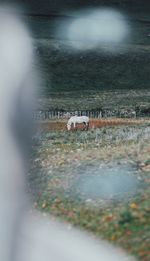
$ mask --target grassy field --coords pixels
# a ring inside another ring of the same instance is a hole
[[[149,89],[141,90],[123,90],[115,89],[117,90],[113,90],[89,91],[83,91],[57,92],[55,93],[51,92],[50,96],[46,97],[40,97],[38,100],[38,104],[37,106],[39,110],[60,109],[77,111],[75,110],[97,110],[107,108],[111,110],[119,110],[123,108],[130,109],[134,109],[134,110],[138,107],[142,109],[150,107],[149,103],[150,97],[150,91]]]
[[[150,179],[150,122],[146,121],[135,121],[129,124],[129,120],[125,122],[120,122],[116,119],[115,121],[95,121],[95,128],[92,127],[94,120],[91,124],[89,131],[85,132],[80,130],[69,132],[66,131],[64,122],[54,122],[41,123],[39,130],[34,137],[33,156],[31,162],[31,170],[28,177],[29,178],[34,207],[51,214],[73,225],[90,231],[96,235],[108,240],[114,244],[122,246],[126,251],[135,256],[142,261],[148,261],[150,257],[149,247],[150,229],[149,217],[150,211],[149,187]]]
[[[120,51],[114,55],[110,53],[101,52],[101,50],[96,50],[85,52],[73,52],[68,45],[70,44],[66,41],[50,39],[36,39],[35,44],[36,52],[39,58],[36,64],[42,75],[38,105],[38,109],[64,109],[68,110],[95,109],[105,107],[109,107],[110,109],[124,107],[128,108],[129,107],[144,106],[149,107],[150,90],[149,88],[150,76],[149,72],[150,64],[150,49],[149,45],[122,45]]]
[[[66,18],[61,16],[51,17],[28,17],[28,22],[33,33],[35,50],[38,60],[36,64],[42,75],[42,83],[40,88],[42,96],[49,98],[55,94],[61,97],[65,96],[61,93],[76,92],[76,97],[82,91],[83,95],[92,92],[125,90],[130,92],[132,90],[144,90],[149,89],[150,76],[149,71],[150,64],[149,27],[149,22],[146,17],[137,19],[137,17],[129,15],[129,19],[128,22],[131,28],[130,37],[128,41],[116,47],[116,49],[114,53],[107,51],[107,46],[103,46],[103,50],[99,47],[93,50],[83,51],[76,51],[72,50],[70,42],[64,37],[59,38],[57,32],[62,24],[71,21]]]
[[[145,261],[150,260],[149,248],[150,244],[150,223],[149,219],[150,211],[150,194],[149,190],[150,178],[150,122],[146,120],[130,120],[111,119],[107,120],[91,120],[88,132],[79,130],[70,132],[66,132],[66,120],[41,122],[38,130],[33,140],[31,167],[28,177],[30,192],[32,196],[34,207],[51,214],[72,225],[89,231],[96,235],[124,248],[129,253],[136,256],[138,260]],[[56,33],[60,25],[69,21],[67,17],[62,16],[50,17],[28,17],[28,23],[33,33],[35,52],[37,56],[36,66],[42,75],[38,105],[39,110],[57,109],[72,110],[94,110],[104,108],[108,108],[112,110],[144,108],[149,108],[150,92],[149,84],[150,78],[149,11],[136,1],[136,5],[128,5],[129,1],[111,1],[115,6],[120,7],[121,2],[129,16],[128,23],[131,29],[129,41],[117,47],[115,54],[107,51],[107,46],[93,50],[76,52],[71,49],[71,43],[64,37],[59,38]],[[77,9],[81,5],[78,1],[74,4]],[[96,1],[96,5],[100,2]]]
[[[124,45],[119,52],[113,55],[107,52],[105,53],[98,49],[92,51],[74,52],[69,48],[69,43],[64,41],[55,41],[46,39],[44,40],[37,40],[36,44],[37,48],[37,53],[40,60],[40,70],[42,71],[43,79],[43,85],[41,89],[41,94],[48,96],[53,92],[53,93],[69,91],[89,91],[93,90],[98,91],[116,90],[149,89],[149,73],[150,59],[149,46],[143,46],[139,47],[135,45],[128,46]]]

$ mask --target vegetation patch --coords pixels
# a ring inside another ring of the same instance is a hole
[[[34,207],[38,208],[66,221],[75,226],[81,227],[92,232],[96,235],[108,240],[113,243],[121,246],[140,260],[148,261],[150,257],[149,248],[150,229],[149,231],[150,197],[149,187],[150,181],[150,159],[149,155],[150,151],[150,128],[148,122],[144,122],[139,125],[135,124],[127,125],[104,126],[101,128],[90,129],[86,132],[79,130],[75,132],[68,132],[64,130],[49,128],[41,128],[34,138],[33,155],[31,162],[31,170],[28,176],[31,186]],[[102,187],[105,188],[105,193],[102,193]]]

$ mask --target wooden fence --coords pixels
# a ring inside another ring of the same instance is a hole
[[[67,112],[69,111],[59,111],[53,110],[55,111],[51,110],[48,110],[50,111],[38,111],[34,112],[34,114],[33,116],[35,120],[42,120],[59,119],[65,119],[70,118],[70,117],[75,115],[80,116],[87,116],[91,118],[102,118],[102,112],[100,111],[71,111]]]
[[[106,118],[113,118],[111,117],[117,118],[115,117],[122,118],[133,118],[146,117],[150,117],[150,112],[144,113],[142,111],[138,111],[131,109],[125,110],[127,109],[114,110],[104,109],[102,110],[93,110],[71,111],[67,111],[51,110],[35,111],[33,117],[36,120],[42,120],[61,119],[65,119],[69,118],[74,115],[81,116],[87,116],[91,118],[97,118],[95,119]]]

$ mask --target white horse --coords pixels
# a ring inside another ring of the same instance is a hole
[[[76,128],[76,124],[81,124],[83,123],[85,127],[86,130],[88,130],[89,124],[89,117],[85,116],[73,116],[68,120],[67,127],[68,131],[72,129],[71,128],[72,124],[74,129]]]

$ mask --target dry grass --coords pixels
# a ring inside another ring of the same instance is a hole
[[[43,122],[41,126],[42,130],[37,138],[37,142],[33,148],[33,155],[30,182],[33,187],[32,193],[34,202],[34,206],[74,225],[89,231],[96,235],[108,240],[113,243],[124,248],[129,253],[135,256],[137,260],[144,261],[150,260],[149,243],[150,234],[149,233],[150,194],[149,190],[150,178],[150,120],[122,119],[105,119],[100,120],[92,119],[90,123],[90,130],[86,132],[79,131],[66,132],[65,125],[68,120],[58,121]],[[99,165],[104,166],[108,166],[114,170],[115,166],[120,166],[121,169],[124,166],[130,166],[134,171],[140,185],[135,196],[128,198],[124,197],[121,201],[104,200],[100,197],[98,202],[88,203],[91,198],[88,194],[87,201],[75,197],[71,194],[73,181],[81,171],[85,169],[90,169],[91,173]]]
[[[135,125],[136,124],[150,123],[150,120],[146,119],[145,120],[135,119],[123,119],[117,118],[113,119],[109,118],[111,119],[90,119],[90,121],[89,128],[92,129],[101,128],[107,126],[127,125],[131,124]],[[50,121],[45,121],[38,123],[41,124],[43,130],[46,131],[50,131],[54,130],[63,131],[67,130],[66,127],[67,120],[48,120]],[[83,129],[84,126],[82,124],[78,124],[77,127],[77,129]]]

